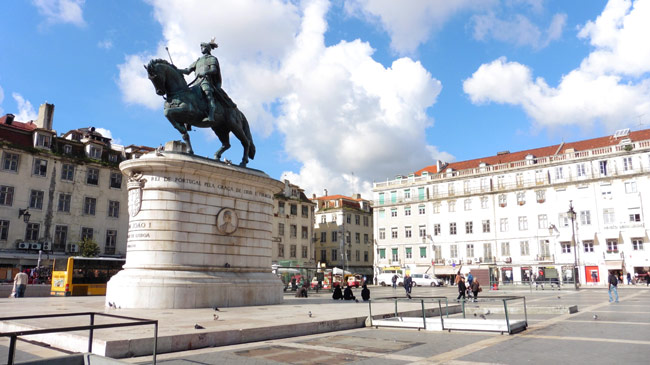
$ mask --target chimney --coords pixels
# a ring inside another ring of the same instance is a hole
[[[5,124],[10,125],[13,123],[15,116],[16,115],[10,114],[6,114]]]
[[[326,189],[324,189],[324,196],[328,196],[328,190]]]
[[[54,108],[53,104],[45,103],[41,105],[40,104],[38,116],[36,123],[37,127],[48,130],[52,130],[52,124]]]
[[[314,192],[312,195],[312,199],[316,199],[316,195]]]
[[[356,199],[359,200],[361,199],[361,194],[356,194]]]

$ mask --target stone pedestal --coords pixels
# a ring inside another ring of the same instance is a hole
[[[282,301],[283,283],[271,272],[273,195],[282,189],[283,184],[260,171],[229,165],[212,160],[169,150],[177,150],[183,146],[169,143],[165,151],[147,154],[138,159],[123,162],[120,166],[123,173],[128,176],[129,211],[130,217],[125,268],[110,280],[107,288],[106,301],[122,308],[183,308],[220,307],[276,304]]]

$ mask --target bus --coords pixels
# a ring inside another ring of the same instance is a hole
[[[69,257],[61,259],[55,259],[52,272],[51,296],[76,296],[99,295],[105,295],[107,283],[111,277],[121,270],[126,260],[122,258],[78,257]]]

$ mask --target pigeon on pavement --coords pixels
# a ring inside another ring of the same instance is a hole
[[[203,329],[206,328],[198,324],[195,324],[194,327],[196,329]]]

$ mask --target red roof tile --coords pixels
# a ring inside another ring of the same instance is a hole
[[[31,121],[24,123],[26,122],[21,122],[14,120],[11,124],[11,125],[6,124],[7,115],[3,115],[5,116],[0,117],[0,124],[15,128],[20,130],[31,131],[37,128],[36,124]]]

